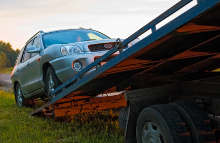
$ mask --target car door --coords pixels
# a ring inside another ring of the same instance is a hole
[[[40,59],[41,57],[39,53],[31,53],[31,58],[29,60],[29,68],[30,68],[32,73],[34,73],[30,79],[31,87],[32,85],[35,89],[39,89],[42,88],[43,84],[41,83],[44,83],[40,80],[42,80],[42,76],[41,71],[42,69],[40,65]],[[33,45],[34,45],[38,48],[40,49],[41,48],[40,37],[38,36],[34,38],[33,41]]]
[[[24,95],[32,93],[34,91],[38,90],[41,86],[39,79],[40,72],[39,65],[39,60],[40,56],[39,53],[27,53],[27,49],[26,51],[27,46],[30,46],[37,43],[35,40],[38,40],[38,37],[35,38],[29,42],[25,48],[24,54],[22,59],[22,63],[23,65],[20,71],[21,84],[23,93]],[[40,48],[39,45],[38,48]]]

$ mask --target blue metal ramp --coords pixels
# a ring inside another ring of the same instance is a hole
[[[158,77],[174,75],[181,73],[187,73],[187,74],[199,72],[203,73],[220,67],[220,61],[219,56],[220,50],[218,47],[220,39],[220,0],[198,0],[197,5],[193,7],[162,27],[157,30],[157,25],[162,21],[192,1],[193,0],[182,0],[164,13],[123,41],[124,42],[117,41],[117,46],[112,49],[83,70],[76,76],[65,83],[56,89],[50,94],[58,94],[52,99],[50,104],[55,104],[59,103],[59,100],[65,97],[86,96],[93,97],[108,90],[108,92],[115,92],[115,86],[130,78],[131,77],[141,73],[147,75],[155,75]],[[126,46],[130,42],[148,30],[152,30],[152,34],[151,34],[130,48],[124,51],[101,66],[101,62],[108,58],[117,51],[122,51],[122,48]],[[87,71],[94,67],[97,67],[97,70],[88,75],[85,75]]]

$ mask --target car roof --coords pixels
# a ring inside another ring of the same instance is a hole
[[[43,35],[43,34],[57,32],[62,31],[75,30],[91,30],[96,31],[108,37],[108,36],[96,30],[92,29],[91,28],[87,29],[81,27],[77,29],[64,29],[51,31],[45,32],[43,31],[39,31],[30,38],[26,43],[26,44],[31,40],[37,35],[39,34]]]
[[[41,31],[39,31],[30,38],[25,44],[25,46],[28,42],[29,44],[29,41],[33,39],[36,35],[40,34],[41,35],[48,33],[50,33],[62,31],[75,30],[92,30],[100,33],[110,38],[110,37],[101,32],[98,31],[90,28],[88,29],[86,29],[81,27],[77,29],[64,29],[51,31],[47,32]]]
[[[42,34],[49,33],[62,31],[75,30],[90,30],[97,31],[92,29],[79,28],[77,29],[64,29],[51,31],[45,32]]]

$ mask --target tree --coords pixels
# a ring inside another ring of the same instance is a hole
[[[14,66],[18,53],[19,55],[20,50],[17,49],[16,51],[12,49],[12,47],[10,43],[6,43],[2,41],[0,41],[0,52],[4,52],[6,56],[7,60],[5,64],[5,67],[10,67]]]
[[[5,53],[4,52],[0,52],[0,70],[5,68],[8,63],[8,61]]]

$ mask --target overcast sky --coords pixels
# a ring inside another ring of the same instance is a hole
[[[86,28],[91,28],[99,31],[113,38],[126,38],[146,24],[180,0],[0,0],[0,40],[11,43],[14,49],[21,49],[24,45],[27,40],[37,32],[41,30],[46,31],[56,30],[63,29],[72,29],[81,27]]]

